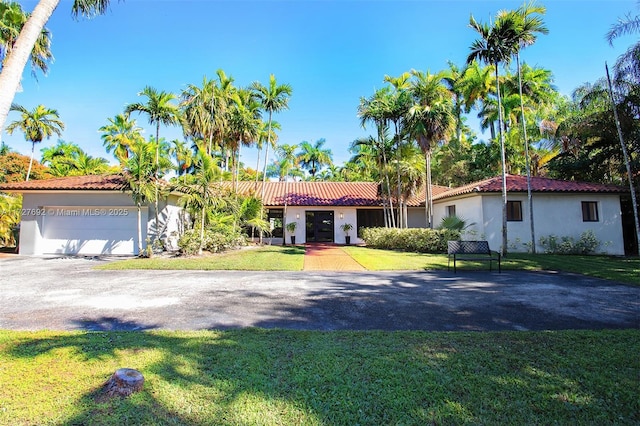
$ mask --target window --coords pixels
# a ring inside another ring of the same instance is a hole
[[[456,216],[456,209],[455,205],[449,205],[451,206],[446,206],[446,215],[447,217]]]
[[[283,223],[283,209],[267,209],[267,219],[270,224],[270,227],[273,237],[282,238],[283,236],[283,231],[282,227]]]
[[[522,221],[522,206],[521,201],[507,201],[507,221]]]
[[[589,201],[582,201],[582,210],[583,222],[599,222],[598,209],[597,202]]]

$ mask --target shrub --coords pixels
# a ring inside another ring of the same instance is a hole
[[[545,237],[541,237],[539,241],[541,246],[544,248],[546,253],[553,254],[594,254],[600,243],[591,229],[582,233],[578,241],[574,241],[573,237],[565,236],[559,238],[553,234]]]
[[[241,235],[237,232],[230,230],[220,231],[222,230],[209,230],[204,231],[204,240],[203,249],[209,252],[216,253],[246,245],[246,238]],[[189,229],[183,234],[178,243],[180,249],[182,253],[189,255],[197,254],[199,249],[200,241],[200,232],[196,229]]]
[[[447,250],[447,241],[452,240],[458,240],[460,237],[460,231],[446,229],[438,230],[423,228],[410,228],[406,229],[388,228],[363,228],[361,231],[361,237],[369,247],[376,248],[428,253],[445,253]]]

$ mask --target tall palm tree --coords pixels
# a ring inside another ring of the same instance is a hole
[[[236,91],[232,97],[233,104],[229,116],[228,143],[232,156],[232,172],[234,193],[237,189],[238,175],[238,166],[241,146],[250,146],[259,138],[262,125],[260,117],[260,103],[254,98],[254,93],[248,90],[241,89]]]
[[[403,209],[403,201],[400,172],[401,150],[402,141],[401,134],[404,130],[405,121],[410,103],[410,96],[408,90],[410,86],[409,79],[412,77],[410,73],[406,72],[397,77],[392,77],[385,74],[384,81],[390,83],[393,88],[385,114],[387,119],[394,123],[394,136],[396,156],[396,171],[398,214],[398,228],[407,227],[403,222],[403,216],[401,212]]]
[[[42,36],[45,25],[61,0],[40,0],[22,27],[19,35],[13,44],[12,50],[3,63],[2,72],[0,72],[0,131],[4,126],[15,94],[19,87],[23,71],[36,45]],[[108,8],[109,0],[74,0],[71,13],[75,16],[84,16],[89,17],[99,14],[103,14]]]
[[[451,61],[448,61],[449,68],[443,72],[443,82],[452,94],[453,100],[453,108],[455,120],[455,132],[456,140],[460,141],[462,137],[463,121],[462,113],[465,100],[464,99],[463,89],[464,85],[465,75],[468,65],[461,69]]]
[[[323,148],[326,141],[323,137],[312,144],[306,141],[301,142],[299,146],[300,150],[297,155],[297,158],[301,166],[309,172],[313,178],[320,169],[326,165],[332,165],[332,154],[331,149]]]
[[[156,126],[156,133],[155,137],[156,141],[160,141],[159,133],[161,124],[166,125],[178,125],[180,122],[180,111],[177,105],[171,102],[177,98],[174,94],[162,91],[157,91],[154,87],[147,86],[137,95],[147,97],[147,103],[134,103],[125,107],[125,113],[129,114],[133,112],[143,113],[147,115],[150,124]],[[155,200],[155,210],[156,240],[160,239],[159,230],[159,214],[158,210],[159,188],[160,156],[160,143],[157,143],[155,157],[155,182],[156,189]]]
[[[377,133],[377,142],[379,149],[378,151],[382,156],[384,183],[387,187],[382,190],[386,226],[392,227],[396,226],[390,182],[387,165],[388,163],[387,150],[385,146],[387,132],[389,127],[389,121],[387,111],[389,110],[390,96],[390,91],[389,87],[385,87],[375,91],[371,97],[367,98],[361,98],[358,108],[358,115],[360,118],[362,128],[365,128],[367,122],[373,122],[376,127]]]
[[[220,170],[205,149],[199,147],[194,163],[194,172],[191,181],[188,183],[179,184],[176,188],[178,192],[182,193],[181,202],[184,206],[190,209],[199,216],[200,224],[200,238],[198,254],[202,256],[204,245],[204,233],[207,214],[210,208],[215,206],[220,195],[219,188],[216,187],[215,182],[219,180]]]
[[[640,93],[640,40],[630,46],[627,51],[618,58],[615,65],[615,80],[617,88],[626,94],[626,99],[635,99],[635,101],[626,103],[634,105],[636,113],[635,115],[637,123],[638,109],[638,93]],[[640,248],[640,221],[638,213],[638,204],[634,188],[632,171],[630,158],[627,154],[620,126],[617,110],[616,100],[614,97],[610,76],[607,67],[607,75],[609,91],[617,127],[619,140],[622,148],[630,188],[632,205],[636,230],[636,238],[637,244]],[[633,16],[629,13],[625,18],[619,19],[618,23],[613,25],[606,36],[608,41],[612,46],[615,39],[624,34],[640,33],[640,15]]]
[[[129,148],[130,155],[124,164],[123,175],[127,182],[127,186],[131,193],[132,198],[137,208],[137,241],[138,255],[143,255],[141,210],[143,205],[155,200],[157,194],[154,176],[155,172],[154,152],[155,148],[152,143],[146,142],[143,138],[135,141]]]
[[[533,212],[533,201],[531,185],[531,172],[529,150],[529,145],[527,137],[527,128],[524,109],[524,103],[522,77],[520,58],[520,50],[527,46],[534,44],[538,33],[543,34],[548,34],[548,30],[544,25],[544,23],[540,15],[546,14],[546,7],[535,5],[535,1],[530,1],[519,8],[514,12],[502,12],[497,19],[503,19],[510,15],[517,25],[514,49],[517,67],[523,137],[523,141],[525,149],[525,158],[527,181],[527,191],[529,208],[531,247],[532,253],[536,253],[535,230]]]
[[[122,166],[126,162],[129,155],[129,147],[135,143],[142,139],[142,128],[137,126],[136,121],[131,119],[128,114],[119,114],[112,118],[108,118],[109,124],[99,128],[99,131],[102,132],[101,138],[103,141],[103,145],[108,153],[112,152]]]
[[[496,95],[498,102],[498,122],[501,152],[502,170],[502,255],[507,255],[507,201],[505,145],[501,95],[500,90],[499,68],[500,64],[508,64],[513,54],[518,41],[518,30],[517,21],[511,16],[505,16],[497,21],[491,26],[479,23],[471,15],[469,26],[480,34],[480,38],[475,40],[470,47],[471,51],[467,58],[467,64],[471,63],[475,60],[480,60],[494,67],[496,86]]]
[[[425,184],[425,215],[427,226],[433,229],[433,198],[431,190],[431,157],[433,145],[447,138],[455,122],[452,110],[452,99],[449,91],[443,82],[443,73],[433,74],[412,70],[411,92],[414,102],[409,111],[410,132],[425,155],[425,171],[426,175]]]
[[[296,165],[298,159],[296,156],[295,152],[298,147],[297,145],[284,144],[277,147],[277,157],[281,172],[284,176],[285,186],[285,197],[283,215],[283,221],[282,230],[286,229],[286,222],[288,202],[289,195],[288,191],[289,175]],[[282,246],[287,245],[283,234],[283,239]]]
[[[274,120],[271,124],[271,131],[269,131],[269,123],[262,122],[262,124],[256,143],[258,151],[256,166],[255,188],[257,191],[257,186],[260,175],[260,163],[261,151],[265,144],[270,143],[272,149],[276,149],[278,138],[278,136],[275,130],[281,130],[281,127],[279,123]]]
[[[261,198],[264,199],[264,195],[266,178],[266,170],[268,162],[268,150],[271,143],[272,119],[273,113],[277,113],[287,109],[289,100],[292,94],[292,87],[288,84],[282,84],[278,85],[275,77],[272,73],[269,78],[269,85],[265,86],[258,82],[254,82],[251,87],[256,93],[261,103],[264,110],[268,112],[267,144],[265,147],[265,155],[263,175],[263,184]]]
[[[6,130],[11,135],[17,128],[25,134],[25,140],[32,142],[31,157],[27,173],[26,180],[28,182],[32,166],[35,146],[36,143],[40,143],[44,138],[48,139],[54,134],[60,136],[64,128],[64,124],[60,119],[57,110],[48,108],[43,105],[39,105],[30,111],[20,105],[14,104],[10,110],[19,112],[21,116],[20,119],[10,123]]]

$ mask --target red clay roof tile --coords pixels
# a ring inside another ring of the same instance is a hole
[[[126,183],[124,179],[121,175],[89,175],[87,176],[79,176],[65,177],[42,180],[33,180],[26,182],[17,182],[0,184],[0,191],[13,192],[56,190],[124,190]]]
[[[339,206],[378,207],[382,205],[378,184],[373,182],[265,182],[264,206],[283,206],[286,199],[289,206]],[[49,179],[0,184],[0,191],[13,192],[44,191],[76,191],[87,190],[122,191],[127,183],[121,175],[110,175],[104,176],[92,175]],[[532,192],[565,192],[616,193],[629,192],[626,188],[621,186],[557,180],[532,176]],[[434,200],[443,199],[475,192],[484,193],[500,193],[502,189],[502,177],[495,177],[453,189],[436,185],[432,186]],[[507,175],[507,192],[527,192],[526,176]],[[245,182],[238,182],[238,192],[244,194],[254,194],[260,196],[262,192],[262,182]],[[408,205],[413,207],[424,205],[425,199],[424,186],[418,193],[408,199]],[[231,182],[224,182],[224,187],[231,188]]]
[[[559,193],[567,193],[571,192],[586,193],[616,193],[629,192],[625,187],[616,185],[557,180],[543,177],[531,177],[531,182],[532,192]],[[434,194],[434,200],[443,199],[475,192],[484,193],[502,193],[502,177],[495,177],[455,188],[439,194]],[[527,192],[527,177],[518,175],[507,175],[507,192]]]

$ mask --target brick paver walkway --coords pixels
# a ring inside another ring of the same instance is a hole
[[[331,244],[307,244],[305,249],[304,264],[303,270],[330,271],[365,271],[364,267],[358,263],[347,253],[338,246]]]

